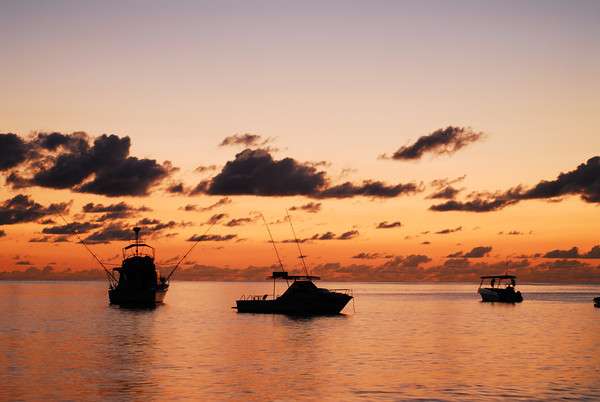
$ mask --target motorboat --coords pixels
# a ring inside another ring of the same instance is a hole
[[[516,276],[512,275],[496,275],[492,276],[482,276],[478,290],[483,302],[519,303],[523,301],[523,298],[521,292],[515,290],[516,284]]]

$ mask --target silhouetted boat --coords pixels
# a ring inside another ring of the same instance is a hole
[[[496,276],[482,276],[478,292],[481,296],[483,302],[493,302],[514,303],[518,303],[524,301],[520,291],[515,291],[516,281],[516,276],[512,275],[498,275]],[[484,283],[489,283],[489,287],[484,287]]]
[[[276,246],[267,223],[263,216],[264,222],[274,248],[281,270],[273,272],[269,279],[273,279],[273,296],[266,294],[245,296],[235,302],[238,313],[256,313],[302,315],[332,315],[339,314],[342,310],[353,297],[351,289],[332,289],[318,288],[313,281],[321,278],[309,275],[308,269],[292,224],[291,219],[288,212],[287,217],[289,221],[306,275],[290,275],[284,269]],[[277,280],[285,280],[288,286],[285,292],[277,297],[275,292]]]
[[[168,280],[159,276],[154,263],[155,253],[154,248],[144,243],[140,243],[139,238],[140,227],[134,228],[135,236],[135,242],[123,248],[123,259],[121,267],[112,270],[118,273],[118,280],[112,281],[108,292],[110,303],[123,306],[154,306],[163,302],[169,286]]]
[[[261,295],[244,296],[235,302],[238,313],[260,313],[298,315],[332,315],[339,314],[349,301],[353,298],[349,289],[332,289],[318,288],[313,281],[321,278],[314,276],[293,276],[284,271],[274,272],[268,279],[273,279],[275,289],[275,280],[285,280],[288,284],[288,288],[282,295],[278,296],[265,294]]]
[[[595,299],[594,297],[594,306],[598,308],[600,308],[600,297],[596,297]]]

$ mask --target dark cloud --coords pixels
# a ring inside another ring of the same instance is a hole
[[[365,180],[362,184],[355,184],[348,182],[327,188],[313,196],[317,198],[347,198],[357,196],[362,196],[376,198],[390,198],[402,195],[408,195],[417,193],[423,191],[421,186],[414,183],[401,184],[395,185],[388,185],[380,181]]]
[[[268,138],[263,140],[262,136],[255,134],[247,133],[242,134],[235,134],[224,138],[219,145],[220,147],[227,146],[241,145],[246,147],[261,146],[267,144],[271,140]]]
[[[211,216],[205,223],[206,224],[213,225],[218,223],[227,217],[228,215],[224,213],[219,213]]]
[[[380,253],[378,253],[360,252],[360,253],[353,256],[350,258],[357,259],[362,259],[369,260],[376,259],[391,258],[395,257],[393,255],[389,255]]]
[[[293,206],[289,209],[292,211],[302,211],[310,213],[316,213],[320,211],[321,209],[321,205],[323,205],[319,202],[309,202],[309,203],[298,206]]]
[[[565,250],[556,249],[548,252],[543,255],[543,258],[579,259],[600,259],[600,245],[595,245],[597,246],[592,247],[589,252],[585,253],[580,253],[578,247],[572,247],[571,249]]]
[[[204,173],[217,170],[218,169],[217,165],[209,165],[205,166],[201,165],[202,166],[198,166],[194,171],[197,173]]]
[[[384,229],[397,228],[402,226],[401,222],[399,221],[389,222],[389,223],[386,221],[382,221],[384,222],[380,222],[376,227],[376,229]]]
[[[86,233],[101,226],[101,225],[89,222],[73,222],[67,224],[43,228],[42,232],[43,234],[60,235],[70,235],[77,234]]]
[[[166,188],[166,192],[174,194],[185,194],[189,192],[190,191],[186,188],[182,182],[178,182],[170,185]]]
[[[236,218],[232,219],[225,223],[224,222],[224,226],[231,227],[241,226],[244,225],[255,222],[257,218],[258,217],[250,217],[246,218]]]
[[[7,236],[6,232],[4,230],[0,230],[0,238],[5,237]]]
[[[0,133],[0,171],[4,171],[15,167],[25,161],[30,148],[30,146],[18,136],[12,133],[8,133],[4,134]]]
[[[424,241],[420,243],[423,245],[429,245],[432,243],[429,241]]]
[[[359,236],[359,232],[356,230],[352,230],[343,233],[339,235],[337,239],[340,240],[349,240]]]
[[[16,188],[35,186],[58,189],[71,189],[75,191],[111,196],[141,196],[148,195],[151,189],[176,170],[167,162],[161,165],[154,160],[128,156],[131,144],[129,137],[121,138],[115,135],[103,135],[95,139],[91,146],[89,137],[84,133],[63,134],[57,133],[46,134],[41,133],[27,144],[30,149],[28,157],[18,163],[22,168],[20,172],[11,172],[6,182]]]
[[[476,195],[474,199],[461,202],[452,200],[441,204],[431,206],[429,210],[438,211],[453,211],[486,212],[495,211],[524,200],[541,199],[554,200],[558,197],[569,195],[579,195],[585,202],[594,203],[600,203],[600,156],[591,157],[586,163],[580,164],[577,168],[566,173],[560,173],[556,180],[546,181],[541,181],[532,188],[526,189],[519,185],[503,193],[499,193]]]
[[[185,211],[191,212],[193,211],[204,212],[212,210],[225,205],[231,204],[232,202],[231,198],[227,197],[222,197],[224,198],[221,198],[216,202],[208,206],[204,207],[200,207],[196,205],[190,204],[186,205],[183,209]]]
[[[448,234],[460,231],[462,230],[462,226],[458,226],[460,227],[453,228],[449,228],[440,230],[441,231],[433,232],[436,234]]]
[[[458,252],[448,255],[448,258],[481,258],[487,256],[491,252],[492,248],[491,246],[479,246],[474,248],[470,251],[465,253],[461,252]]]
[[[68,209],[70,203],[60,203],[50,204],[47,208],[31,199],[26,195],[20,194],[12,198],[4,201],[0,206],[0,225],[6,225],[30,222],[35,221],[47,216],[65,213]]]
[[[32,238],[28,241],[31,243],[58,243],[69,242],[69,238],[65,235],[60,235],[62,236],[44,236],[33,238]]]
[[[112,241],[129,241],[133,239],[133,233],[132,228],[122,223],[118,222],[114,222],[93,233],[84,240],[89,243],[109,243]]]
[[[329,181],[325,172],[317,170],[314,165],[307,163],[301,163],[291,158],[286,158],[279,160],[274,160],[270,153],[263,149],[246,149],[236,155],[235,159],[226,163],[221,172],[208,181],[204,181],[198,184],[193,192],[214,195],[245,195],[268,196],[286,196],[301,195],[317,198],[345,198],[357,196],[376,197],[395,197],[399,195],[416,193],[423,190],[419,186],[413,183],[393,185],[388,185],[380,181],[365,180],[361,185],[348,182],[333,186],[329,186]]]
[[[83,206],[82,211],[86,213],[90,213],[94,214],[99,213],[104,214],[95,220],[98,222],[102,222],[121,219],[129,218],[137,215],[141,212],[149,212],[152,210],[145,206],[135,207],[124,202],[119,202],[119,203],[107,205],[90,203]]]
[[[34,265],[29,261],[27,260],[20,260],[15,262],[15,265],[26,266]]]
[[[212,235],[194,235],[187,239],[187,241],[192,241],[194,242],[199,241],[229,241],[237,238],[237,234],[231,234],[221,235],[216,234]]]
[[[431,194],[426,198],[431,199],[453,199],[460,193],[461,189],[457,189],[449,185]]]
[[[471,143],[475,142],[481,139],[484,133],[476,132],[469,128],[448,126],[448,127],[434,131],[433,133],[421,137],[414,143],[410,145],[401,147],[390,158],[383,154],[382,158],[389,158],[397,160],[418,160],[426,153],[431,153],[435,155],[448,154],[452,154]]]

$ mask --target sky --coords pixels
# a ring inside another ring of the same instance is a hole
[[[297,251],[285,213],[290,212],[310,268],[334,279],[412,280],[471,279],[479,273],[516,270],[532,280],[599,281],[600,225],[600,114],[600,4],[594,1],[412,2],[171,1],[0,1],[0,54],[3,60],[0,78],[0,272],[24,272],[33,269],[82,271],[98,267],[76,238],[84,238],[103,261],[116,265],[130,229],[138,223],[146,240],[156,247],[158,265],[166,269],[185,253],[199,235],[210,229],[191,255],[185,269],[212,270],[209,278],[240,278],[248,267],[270,267],[276,260],[260,212],[266,217],[287,269],[298,269]]]

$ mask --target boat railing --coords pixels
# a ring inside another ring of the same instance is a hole
[[[332,292],[343,293],[353,297],[353,289],[349,288],[339,288],[335,289],[335,288],[333,289],[328,289]]]
[[[261,295],[242,295],[239,300],[248,300],[246,301],[255,300],[272,300],[274,299],[273,295],[265,294]]]

